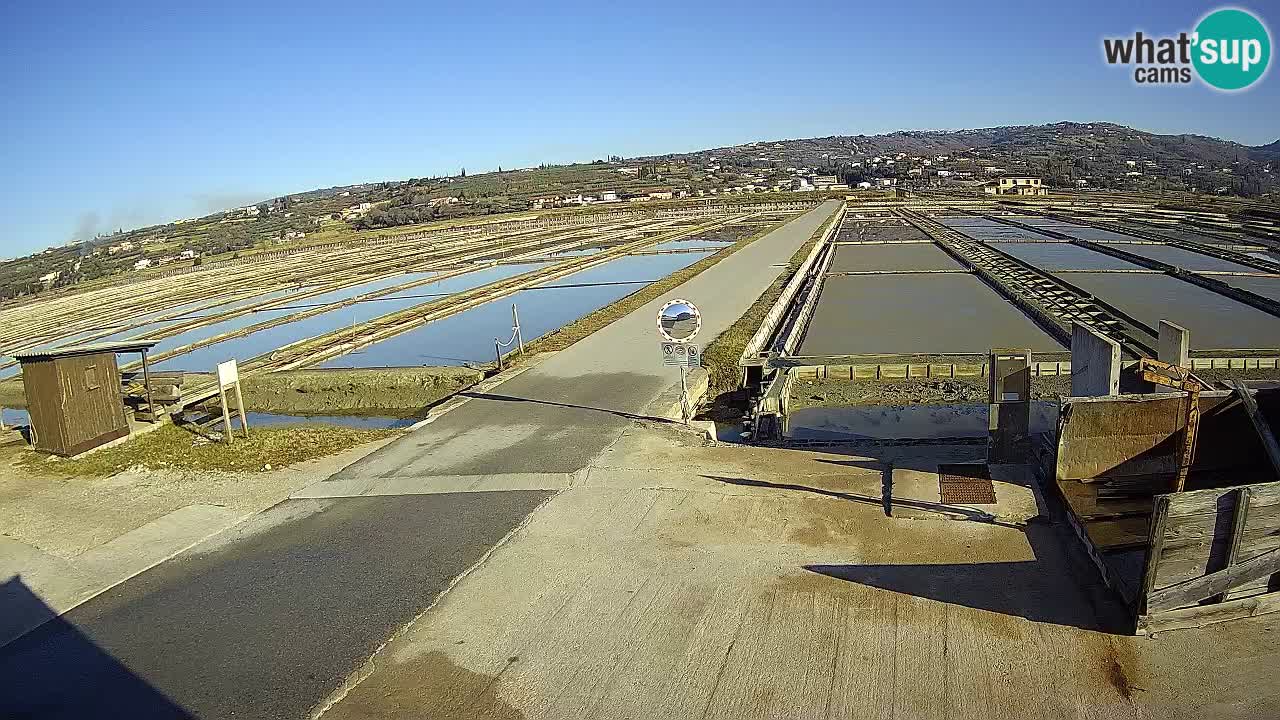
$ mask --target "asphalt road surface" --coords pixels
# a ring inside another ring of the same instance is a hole
[[[459,491],[476,475],[574,472],[586,466],[678,379],[675,369],[661,365],[656,328],[658,302],[640,309],[542,363],[355,464],[326,483],[395,479],[406,494],[290,500],[108,591],[0,650],[0,717],[133,718],[303,718],[344,683],[398,629],[410,621],[550,495],[551,491],[438,492],[457,478]],[[729,257],[671,293],[697,303],[704,316],[700,343],[712,339],[739,317],[783,270],[785,263],[839,205],[829,201]],[[436,484],[431,495],[414,492],[417,482]]]

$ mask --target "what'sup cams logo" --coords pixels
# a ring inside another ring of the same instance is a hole
[[[1108,64],[1134,66],[1133,77],[1135,83],[1143,85],[1189,84],[1195,76],[1210,87],[1224,91],[1237,91],[1246,89],[1258,82],[1266,74],[1271,54],[1271,37],[1267,28],[1258,16],[1246,10],[1235,8],[1220,8],[1204,16],[1190,33],[1184,32],[1172,37],[1150,37],[1139,31],[1130,37],[1103,38],[1104,57]]]

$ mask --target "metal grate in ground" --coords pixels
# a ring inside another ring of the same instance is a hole
[[[984,463],[973,463],[969,464],[939,464],[939,487],[942,504],[959,504],[963,505],[982,504],[996,504],[996,497],[988,466]]]

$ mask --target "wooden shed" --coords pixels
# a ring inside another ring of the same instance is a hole
[[[116,359],[116,353],[141,353],[146,370],[146,354],[156,343],[152,341],[134,341],[65,347],[14,354],[20,363],[35,449],[66,457],[76,455],[130,434],[122,395],[121,378]]]

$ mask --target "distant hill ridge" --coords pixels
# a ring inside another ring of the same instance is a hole
[[[898,153],[926,156],[972,149],[1054,152],[1062,155],[1086,154],[1110,154],[1138,159],[1167,160],[1221,164],[1239,160],[1272,161],[1280,158],[1280,140],[1257,147],[1197,134],[1162,135],[1108,122],[1059,122],[1054,124],[1011,126],[954,130],[906,130],[876,135],[840,135],[816,138],[765,141],[684,153],[653,156],[665,159],[677,159],[702,156],[732,159],[743,154],[761,150],[776,150],[788,155],[815,157],[833,153],[843,157]]]

